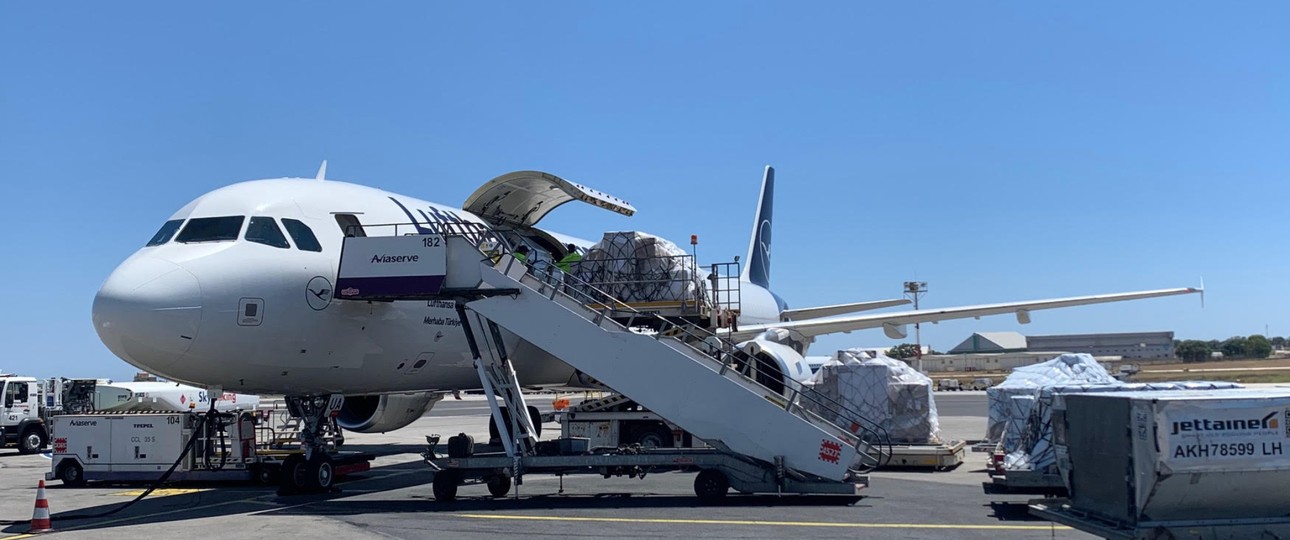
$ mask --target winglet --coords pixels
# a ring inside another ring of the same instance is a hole
[[[1199,291],[1202,310],[1205,306],[1205,288],[1203,278],[1202,276],[1200,279],[1200,285],[1198,289]]]
[[[326,173],[327,165],[327,161],[323,160],[315,178],[318,181],[324,181]]]

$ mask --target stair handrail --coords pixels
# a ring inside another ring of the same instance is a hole
[[[642,311],[546,261],[536,261],[528,266],[528,271],[545,286],[553,287],[554,291],[582,304],[612,304],[620,307],[616,310],[631,313],[628,323],[619,325],[629,329],[636,318],[642,317],[659,322],[658,336],[668,331],[674,332],[667,337],[677,338],[679,332],[710,348],[714,346],[710,339],[717,339],[716,347],[725,358],[720,373],[732,372],[762,389],[786,398],[785,410],[814,424],[824,422],[854,439],[851,445],[872,461],[872,465],[864,465],[858,472],[866,472],[888,464],[893,453],[889,435],[885,428],[848,406],[830,397],[814,392],[803,392],[805,385],[787,376],[786,391],[791,385],[793,393],[791,398],[730,367],[732,362],[741,355],[749,356],[734,343],[715,333],[703,331],[706,335],[695,333],[696,328],[678,324],[656,313]],[[843,426],[802,405],[801,401],[811,402],[830,415],[845,420],[855,426]],[[860,447],[861,443],[877,450],[878,456],[871,456]],[[704,352],[683,339],[675,340],[699,352]],[[513,259],[503,272],[508,274],[514,263]],[[601,299],[589,294],[587,290],[594,291]],[[705,358],[720,361],[707,354],[702,354]],[[580,300],[574,293],[584,297]],[[853,430],[863,431],[864,435]],[[569,280],[574,282],[571,288]]]
[[[545,285],[554,288],[553,294],[561,294],[580,304],[611,304],[618,307],[612,311],[622,311],[632,314],[627,324],[615,323],[629,330],[637,317],[658,321],[658,336],[662,338],[666,329],[671,329],[673,339],[721,365],[720,373],[733,372],[743,380],[771,393],[787,398],[784,407],[786,411],[815,425],[824,422],[853,440],[849,443],[862,455],[873,460],[873,465],[864,465],[856,471],[862,473],[887,465],[893,453],[889,436],[885,428],[841,402],[815,392],[803,392],[804,385],[790,377],[785,377],[787,391],[792,385],[793,393],[791,398],[730,367],[733,361],[741,356],[757,360],[738,348],[736,343],[713,332],[695,333],[696,328],[680,325],[656,313],[642,311],[574,275],[565,272],[549,261],[533,261],[526,264],[530,273]],[[503,254],[512,255],[504,271],[507,275],[517,260],[504,236],[494,228],[486,224],[466,221],[419,222],[364,225],[365,229],[393,226],[396,237],[401,227],[413,226],[413,231],[405,235],[438,234],[447,237],[461,237],[484,255],[480,262],[496,263]],[[803,400],[814,403],[830,415],[850,422],[853,426],[843,426],[802,405]],[[712,356],[689,342],[678,338],[681,333],[708,348],[713,348],[712,338],[716,340],[716,350],[724,360]],[[862,445],[877,451],[878,456],[871,456]],[[591,302],[581,300],[570,292],[576,292]],[[587,290],[596,292],[600,299],[588,294]],[[492,246],[483,245],[491,240]]]

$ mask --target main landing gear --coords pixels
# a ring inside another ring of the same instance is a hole
[[[293,418],[300,418],[301,428],[299,435],[301,453],[291,455],[284,460],[279,478],[283,492],[328,492],[332,490],[335,476],[335,467],[328,449],[328,442],[336,446],[341,439],[340,432],[334,421],[334,416],[344,403],[344,395],[336,394],[328,396],[286,396],[285,400],[289,412]]]

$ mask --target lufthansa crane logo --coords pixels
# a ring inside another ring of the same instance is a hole
[[[332,285],[329,280],[322,276],[315,276],[308,282],[305,295],[308,304],[314,311],[320,311],[326,308],[331,302],[333,290]]]

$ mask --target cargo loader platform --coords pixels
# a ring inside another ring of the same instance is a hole
[[[966,443],[958,440],[946,443],[932,444],[892,444],[891,449],[891,456],[888,466],[893,467],[917,469],[930,469],[941,471],[952,469],[963,463],[965,453]]]

